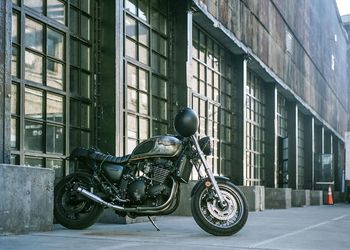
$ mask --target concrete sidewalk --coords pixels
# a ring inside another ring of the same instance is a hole
[[[142,223],[122,225],[102,224],[97,224],[86,230],[68,230],[58,225],[54,227],[53,231],[42,233],[34,233],[26,235],[20,235],[0,236],[0,250],[14,249],[18,250],[43,249],[58,249],[63,250],[76,249],[104,249],[108,250],[117,249],[168,249],[272,249],[350,249],[350,205],[344,204],[338,204],[334,206],[315,206],[300,208],[293,208],[285,210],[267,210],[263,212],[250,212],[247,224],[238,234],[228,237],[216,237],[208,234],[199,228],[191,217],[176,217],[170,216],[157,218],[157,223],[161,230],[158,233],[150,223]]]

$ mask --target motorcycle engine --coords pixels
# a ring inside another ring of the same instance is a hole
[[[148,206],[157,206],[161,204],[166,198],[170,196],[172,182],[168,175],[173,171],[174,166],[172,162],[173,161],[161,159],[149,161],[142,161],[137,164],[137,168],[139,173],[137,177],[129,183],[127,190],[129,200],[134,204],[142,203]]]

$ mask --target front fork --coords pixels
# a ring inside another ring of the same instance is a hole
[[[213,187],[217,194],[221,205],[224,206],[225,206],[225,201],[221,193],[215,178],[210,168],[207,163],[206,159],[204,158],[204,154],[201,149],[198,142],[196,135],[192,135],[191,138],[196,148],[202,163],[204,165],[205,171],[207,175],[213,186]]]

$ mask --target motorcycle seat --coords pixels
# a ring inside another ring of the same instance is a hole
[[[121,164],[125,163],[129,161],[131,154],[120,157],[115,156],[107,154],[100,152],[95,149],[88,149],[80,147],[74,149],[71,153],[69,157],[69,159],[80,158],[86,158],[91,159],[96,161],[112,163],[117,164]]]
[[[117,164],[121,164],[125,163],[129,161],[131,154],[120,157],[115,156],[107,154],[102,153],[97,151],[95,151],[89,155],[90,158],[97,161],[112,163]]]

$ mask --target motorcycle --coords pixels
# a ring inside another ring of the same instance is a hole
[[[68,229],[84,229],[94,224],[102,213],[104,208],[111,208],[115,210],[116,214],[133,218],[140,216],[147,216],[154,226],[159,230],[150,216],[167,215],[175,211],[179,204],[180,196],[180,183],[188,183],[193,167],[197,170],[199,178],[191,193],[191,211],[196,222],[204,231],[217,236],[228,236],[238,232],[245,225],[248,215],[248,208],[246,199],[243,194],[233,183],[229,178],[214,176],[204,157],[211,154],[211,143],[209,137],[204,137],[198,140],[196,134],[198,126],[198,116],[191,108],[182,108],[176,116],[174,124],[178,135],[166,135],[153,137],[142,142],[129,155],[118,157],[102,153],[94,149],[75,148],[69,156],[69,160],[77,162],[78,170],[59,181],[54,190],[54,214],[56,221]]]

